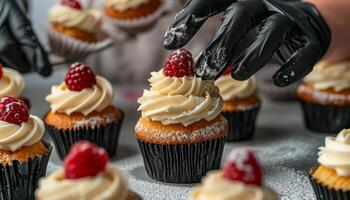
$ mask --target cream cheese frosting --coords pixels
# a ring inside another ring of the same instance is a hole
[[[23,77],[20,73],[15,70],[8,68],[3,68],[3,75],[1,79],[0,80],[0,96],[1,98],[7,96],[15,97],[19,97],[22,93],[25,86],[24,78]]]
[[[325,89],[333,88],[334,90],[338,92],[350,88],[350,61],[346,61],[344,62],[332,63],[322,62],[318,63],[315,67],[313,71],[305,78],[305,82],[307,82],[312,83],[313,87],[320,90]]]
[[[325,141],[325,145],[324,147],[320,147],[318,162],[324,166],[329,168],[334,169],[339,176],[343,176],[350,177],[350,129],[344,129],[336,136],[338,137],[326,137]]]
[[[70,8],[70,7],[58,4],[58,5],[53,6],[49,11],[48,18],[49,22],[54,24],[56,23],[64,25],[66,27],[72,28],[76,28],[92,33],[97,31],[100,27],[102,18],[102,14],[100,11],[94,10],[87,10],[89,11]]]
[[[54,172],[49,176],[40,180],[38,189],[35,195],[37,199],[44,200],[126,200],[128,195],[128,188],[126,178],[117,167],[107,166],[105,171],[100,173],[94,177],[87,177],[76,179],[64,179],[64,172],[62,168]]]
[[[150,90],[145,90],[143,96],[138,99],[139,106],[138,110],[142,112],[142,117],[155,121],[160,121],[163,125],[176,124],[182,124],[186,126],[203,119],[210,121],[217,117],[221,112],[223,101],[219,93],[219,89],[215,86],[213,81],[207,80],[203,80],[197,77],[183,77],[179,78],[173,77],[166,77],[161,69],[160,71],[151,73],[151,77],[149,80],[151,86]]]
[[[203,183],[199,186],[195,187],[193,191],[190,196],[190,200],[277,200],[278,196],[275,192],[270,189],[266,187],[261,187],[253,185],[247,185],[242,182],[225,180],[222,176],[222,173],[219,171],[213,171],[208,173],[208,175],[204,178]]]
[[[73,91],[69,90],[64,82],[59,85],[52,86],[51,93],[46,97],[46,101],[50,103],[51,112],[56,113],[64,113],[69,115],[75,112],[80,113],[86,116],[91,113],[95,111],[99,112],[101,111],[111,104],[113,97],[113,89],[111,83],[103,77],[96,76],[96,84],[91,88],[84,89],[80,91]]]
[[[215,81],[215,85],[219,87],[220,91],[220,95],[222,96],[224,101],[227,101],[237,99],[241,99],[249,97],[253,95],[256,91],[256,79],[255,77],[251,77],[250,79],[243,81],[239,81],[235,80],[228,74],[229,75],[224,75]]]
[[[104,0],[106,4],[114,9],[122,12],[123,11],[127,11],[125,10],[136,8],[142,5],[146,4],[151,1],[149,0]]]
[[[24,146],[29,146],[35,143],[40,141],[43,136],[45,130],[43,121],[39,118],[35,116],[30,115],[29,120],[19,125],[2,121],[0,119],[0,149],[4,150],[13,151],[18,150]]]

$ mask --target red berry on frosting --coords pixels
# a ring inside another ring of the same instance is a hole
[[[233,68],[232,64],[231,66],[227,67],[226,72],[225,70],[224,75],[227,75],[231,73]]]
[[[0,100],[0,120],[10,123],[16,124],[19,125],[24,122],[27,122],[29,118],[29,111],[27,107],[22,101],[12,97],[5,97],[1,99]]]
[[[3,67],[0,63],[0,80],[3,76]]]
[[[241,148],[239,149],[233,150],[226,161],[224,165],[223,173],[223,177],[228,180],[235,181],[241,181],[247,184],[251,184],[261,186],[262,182],[262,173],[261,168],[252,150],[245,148]]]
[[[173,51],[170,53],[167,61],[164,68],[164,72],[165,76],[170,77],[179,77],[190,76],[194,75],[192,67],[194,62],[191,53],[184,49],[180,49]]]
[[[107,164],[109,159],[107,152],[104,149],[97,146],[96,145],[86,141],[81,141],[74,144],[71,148],[69,152],[64,161],[64,166],[65,178],[70,179],[76,179],[86,177],[96,176],[99,173],[105,170]]]
[[[96,83],[96,76],[90,67],[81,63],[76,63],[72,65],[71,65],[69,69],[65,78],[65,82],[69,90],[76,91],[80,91],[87,88],[92,88]]]
[[[67,6],[72,8],[81,10],[82,8],[82,7],[79,1],[77,0],[60,0],[60,4],[63,5]]]

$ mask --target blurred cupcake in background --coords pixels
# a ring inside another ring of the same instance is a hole
[[[29,110],[23,102],[13,97],[5,97],[0,99],[0,193],[1,199],[17,199],[21,200],[34,198],[34,192],[37,187],[39,178],[45,176],[49,159],[52,149],[52,145],[42,140],[44,134],[45,128],[43,121],[39,118],[30,114]]]
[[[313,71],[304,79],[304,83],[298,88],[298,97],[302,105],[306,127],[314,131],[329,133],[336,133],[345,128],[350,127],[350,61],[345,61],[334,63],[322,62],[316,65]]]
[[[105,12],[109,19],[111,23],[119,27],[120,28],[130,32],[139,32],[147,30],[155,24],[157,20],[161,15],[163,11],[163,0],[103,0],[106,4]]]
[[[214,171],[209,172],[204,178],[199,186],[196,186],[191,193],[189,200],[278,200],[278,194],[268,187],[264,186],[262,174],[262,170],[254,154],[250,149],[244,148],[240,148],[232,151],[224,163],[222,170]]]
[[[37,190],[35,194],[36,200],[70,200],[74,199],[85,200],[141,200],[141,198],[133,192],[129,190],[126,176],[115,166],[108,164],[109,159],[106,151],[93,144],[86,141],[82,141],[73,145],[69,153],[65,158],[64,163],[64,167],[55,171],[47,177],[41,179]]]
[[[113,95],[113,89],[111,83],[103,77],[95,75],[90,67],[81,63],[75,63],[69,68],[65,79],[61,84],[52,86],[51,93],[46,97],[46,101],[50,104],[51,111],[47,113],[44,120],[47,127],[48,132],[52,137],[59,156],[63,159],[68,152],[71,145],[80,140],[87,140],[100,146],[106,149],[111,158],[115,155],[117,147],[120,130],[123,121],[124,115],[122,110],[112,105]]]
[[[257,94],[256,89],[256,80],[254,76],[247,80],[243,81],[238,81],[233,79],[230,74],[232,69],[233,68],[229,67],[222,77],[216,80],[215,84],[219,89],[224,102],[222,113],[229,123],[229,128],[227,137],[227,141],[231,142],[245,140],[250,138],[254,135],[256,119],[260,108],[261,103],[260,99]]]
[[[261,69],[256,75],[258,83],[258,89],[259,93],[268,99],[272,101],[280,102],[293,101],[297,100],[297,89],[300,83],[301,82],[297,82],[285,87],[278,87],[273,83],[272,76],[279,68],[279,66],[278,65],[268,64],[268,65]]]
[[[319,155],[318,159],[319,165],[311,169],[309,177],[315,192],[318,200],[346,200],[350,199],[350,129],[344,129],[335,137],[326,137],[325,142],[325,146],[320,147]]]

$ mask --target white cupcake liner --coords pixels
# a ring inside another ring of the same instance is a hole
[[[170,5],[173,5],[169,2],[173,0],[162,0],[162,2],[159,8],[154,12],[146,16],[138,18],[132,19],[116,19],[107,15],[105,15],[106,20],[109,24],[117,27],[126,31],[137,32],[141,32],[145,30],[147,30],[155,24],[157,20],[161,17],[161,15],[169,10]]]
[[[52,25],[48,25],[47,30],[48,42],[50,46],[50,50],[52,53],[62,57],[69,58],[80,58],[86,56],[91,53],[103,49],[108,46],[112,42],[111,39],[107,38],[108,37],[100,38],[97,42],[93,43],[90,43],[79,40],[65,35],[61,33],[54,30],[51,26]]]

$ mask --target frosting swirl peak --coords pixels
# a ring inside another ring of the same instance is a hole
[[[1,79],[0,80],[0,97],[10,96],[13,97],[19,97],[22,93],[25,86],[25,84],[23,76],[18,72],[12,69],[8,68],[3,68],[3,75]]]
[[[215,84],[219,87],[221,96],[222,96],[224,101],[228,101],[236,99],[241,99],[249,97],[255,93],[256,91],[256,81],[255,77],[253,77],[247,80],[243,81],[239,81],[235,80],[229,75],[224,75],[215,81]]]
[[[111,104],[113,97],[113,89],[111,83],[104,78],[96,75],[96,82],[97,84],[93,86],[93,88],[84,89],[78,92],[69,90],[64,82],[57,86],[52,86],[51,93],[46,97],[46,101],[50,103],[51,112],[56,113],[56,112],[63,113],[69,115],[75,112],[81,113],[86,116],[91,113],[95,111],[101,111]]]
[[[332,137],[326,137],[325,141],[325,145],[324,147],[320,147],[318,162],[325,166],[329,168],[334,169],[339,176],[345,176],[350,177],[350,129],[345,129],[340,132],[336,138]]]
[[[153,121],[159,121],[166,125],[179,123],[187,126],[202,119],[209,121],[217,117],[220,113],[223,105],[223,101],[219,94],[219,89],[215,86],[213,81],[206,80],[196,77],[183,77],[179,78],[173,77],[166,77],[162,70],[160,71],[151,73],[152,77],[149,79],[151,86],[151,90],[145,90],[143,96],[137,100],[141,104],[138,110],[142,112],[142,116]]]

